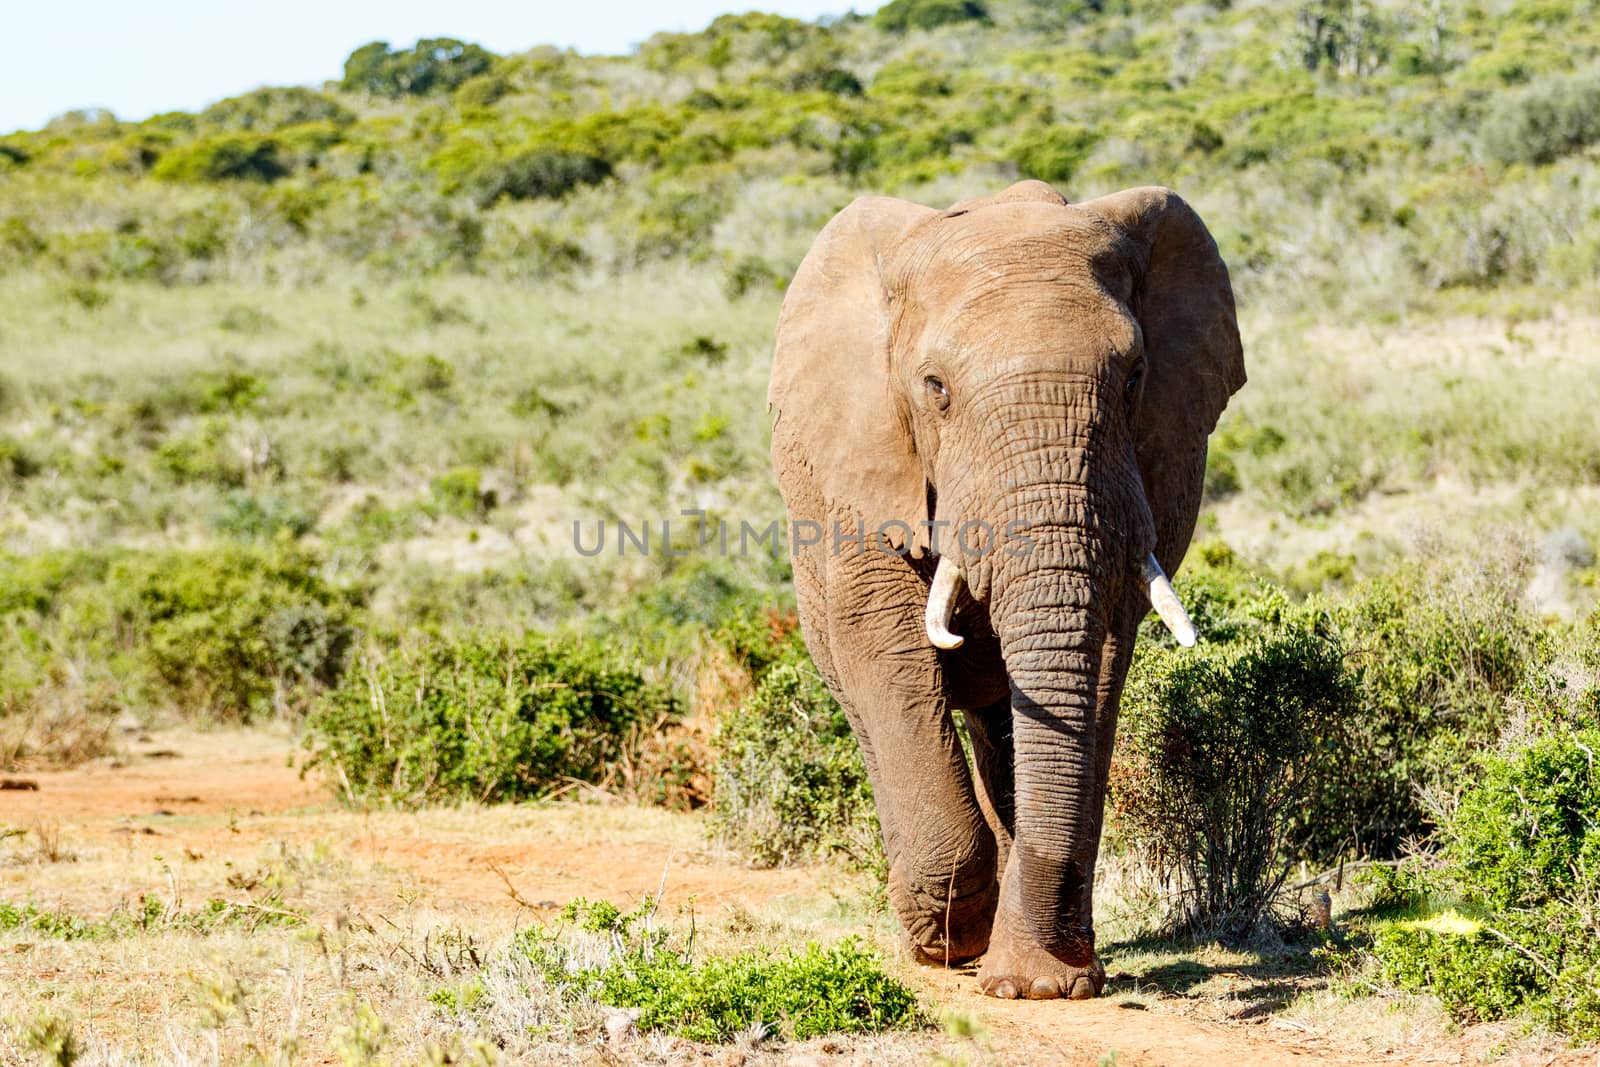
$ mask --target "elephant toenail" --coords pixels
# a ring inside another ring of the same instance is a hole
[[[1018,995],[1018,990],[1014,983],[1007,979],[1003,979],[994,986],[992,991],[994,996],[1004,999],[1016,999]]]
[[[1071,999],[1080,1000],[1092,999],[1098,995],[1092,980],[1086,975],[1080,975],[1073,984],[1070,995]]]
[[[1052,999],[1060,996],[1062,987],[1055,977],[1041,976],[1032,982],[1029,993],[1030,999]]]

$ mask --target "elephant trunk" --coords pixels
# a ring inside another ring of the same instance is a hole
[[[1098,841],[1100,795],[1097,777],[1101,658],[1106,629],[1102,606],[1112,602],[1099,556],[1089,545],[1098,539],[1084,530],[1069,530],[1039,542],[1029,556],[1015,560],[997,577],[991,609],[1011,683],[1015,769],[1015,863],[1025,918],[1037,943],[1068,961],[1087,965],[1094,958],[1090,893]]]

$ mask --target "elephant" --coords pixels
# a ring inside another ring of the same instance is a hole
[[[1106,976],[1095,949],[1092,891],[1118,707],[1139,624],[1153,605],[1182,645],[1196,637],[1167,577],[1184,557],[1199,513],[1209,434],[1246,375],[1228,271],[1204,222],[1174,191],[1141,187],[1074,204],[1043,181],[1023,181],[995,195],[960,202],[944,211],[880,195],[858,198],[827,223],[794,275],[779,313],[768,395],[773,469],[792,524],[826,532],[794,541],[790,555],[802,633],[815,665],[850,721],[874,792],[888,864],[888,895],[917,961],[948,966],[981,958],[979,989],[998,998],[1089,998],[1102,993]],[[966,726],[971,762],[953,718],[958,710]]]

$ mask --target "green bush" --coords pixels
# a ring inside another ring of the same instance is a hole
[[[1454,811],[1443,813],[1438,864],[1424,876],[1434,893],[1466,912],[1379,927],[1372,948],[1382,976],[1402,988],[1434,993],[1460,1018],[1491,1021],[1524,1011],[1583,1041],[1600,1038],[1600,765],[1600,728],[1542,737],[1485,759],[1479,779],[1466,790]]]
[[[990,23],[990,17],[986,6],[977,0],[891,0],[873,15],[873,24],[884,32],[901,34],[911,30],[929,30],[941,26],[966,22]]]
[[[1540,625],[1520,603],[1528,562],[1514,551],[1478,553],[1468,565],[1458,558],[1440,557],[1409,563],[1359,586],[1333,610],[1354,662],[1361,671],[1363,713],[1352,722],[1351,745],[1364,756],[1348,764],[1344,789],[1353,800],[1346,845],[1369,855],[1397,856],[1408,839],[1427,833],[1432,821],[1417,792],[1453,780],[1479,750],[1496,739],[1504,721],[1506,701],[1523,686],[1528,666],[1537,661]]]
[[[836,67],[808,67],[794,73],[788,80],[787,87],[792,92],[820,91],[838,96],[858,97],[864,94],[864,85],[852,72]]]
[[[513,200],[558,199],[582,186],[599,184],[612,175],[612,165],[604,159],[590,154],[552,149],[536,149],[488,166],[475,176],[476,197],[481,206],[491,206],[502,197]]]
[[[297,711],[314,692],[337,681],[351,639],[355,594],[333,588],[321,575],[317,558],[289,545],[273,543],[256,546],[226,545],[204,550],[105,553],[64,551],[0,558],[0,612],[14,638],[0,667],[0,704],[21,715],[36,701],[50,699],[66,657],[93,663],[117,696],[104,703],[108,712],[122,707],[146,713],[167,709],[205,719],[244,719],[271,711]]]
[[[614,774],[618,761],[631,754],[644,734],[652,733],[677,714],[677,702],[664,686],[646,679],[637,663],[621,660],[599,643],[541,636],[477,633],[456,637],[442,637],[383,656],[373,654],[337,688],[321,697],[307,721],[313,764],[328,768],[349,800],[411,805],[450,800],[507,801],[541,796],[568,781],[603,782]]]
[[[489,108],[514,89],[508,79],[498,74],[490,73],[475,76],[467,80],[455,91],[454,98],[457,104],[466,108]]]
[[[1071,180],[1094,147],[1099,138],[1092,130],[1079,126],[1066,125],[1051,127],[1025,136],[1013,148],[1012,157],[1022,176],[1054,183],[1064,183]]]
[[[772,668],[784,664],[802,666],[809,662],[797,615],[792,609],[784,610],[769,606],[755,607],[747,604],[724,611],[720,622],[713,633],[713,640],[731,654],[737,664],[747,672],[753,681],[759,683]]]
[[[355,114],[325,94],[303,87],[267,87],[220,101],[200,113],[199,120],[203,125],[219,129],[271,132],[308,123],[330,123],[339,127],[347,126],[356,121]]]
[[[272,541],[279,537],[297,538],[311,531],[316,522],[315,511],[302,502],[278,493],[255,494],[240,488],[227,492],[221,506],[211,518],[212,529],[223,536],[242,541]]]
[[[443,512],[460,517],[484,519],[497,503],[497,495],[493,489],[485,489],[482,484],[482,473],[477,467],[457,467],[437,476],[432,480],[431,487],[432,496]]]
[[[639,1009],[638,1027],[642,1032],[663,1031],[698,1042],[728,1042],[756,1027],[799,1041],[831,1033],[873,1033],[916,1026],[921,1020],[915,994],[885,971],[881,957],[850,939],[826,948],[813,944],[778,955],[757,951],[695,960],[692,943],[681,948],[669,934],[652,923],[654,907],[648,903],[624,915],[613,905],[580,901],[568,906],[563,917],[578,922],[585,933],[605,938],[606,949],[600,962],[590,962],[593,953],[579,952],[557,931],[535,926],[521,933],[515,945],[567,1003],[597,1002],[607,1006]]]
[[[882,868],[881,838],[863,760],[845,716],[809,662],[784,662],[767,669],[752,696],[720,723],[712,743],[717,755],[712,819],[719,838],[760,866],[773,866],[841,853],[856,865],[871,869]]]
[[[163,694],[187,713],[226,719],[243,719],[269,711],[299,708],[311,694],[338,681],[352,637],[349,600],[322,579],[316,558],[285,546],[246,547],[226,545],[200,552],[169,551],[123,555],[113,560],[105,577],[119,631],[128,636],[135,662],[153,676]]]
[[[1592,73],[1550,79],[1498,96],[1482,127],[1481,139],[1484,150],[1492,158],[1503,163],[1545,164],[1600,141],[1600,73]]]
[[[1249,936],[1273,907],[1292,861],[1291,833],[1304,805],[1316,798],[1335,763],[1349,756],[1341,744],[1346,723],[1359,712],[1355,680],[1346,670],[1342,645],[1323,614],[1304,610],[1228,645],[1205,644],[1191,650],[1150,649],[1136,663],[1123,698],[1121,732],[1110,796],[1117,829],[1176,880],[1179,893],[1172,917],[1173,928],[1187,934],[1237,939]]]
[[[185,182],[211,182],[228,180],[273,182],[289,173],[289,167],[281,157],[279,143],[269,137],[248,133],[224,133],[202,138],[177,147],[162,155],[151,171],[155,178]]]
[[[23,443],[8,437],[0,437],[0,486],[14,486],[40,473],[42,467],[31,449]]]

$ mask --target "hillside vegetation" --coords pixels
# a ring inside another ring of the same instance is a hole
[[[1597,1034],[1595,1007],[1594,855],[1573,746],[1600,726],[1600,431],[1600,11],[1593,0],[1309,0],[1176,5],[1153,0],[893,0],[875,13],[812,24],[760,13],[722,16],[700,33],[656,35],[626,57],[585,56],[544,47],[504,56],[452,39],[365,45],[322,87],[273,87],[136,123],[87,112],[0,137],[0,769],[78,762],[116,749],[118,724],[280,720],[303,730],[312,760],[350,803],[393,806],[543,797],[584,783],[637,802],[711,808],[719,842],[759,863],[882,863],[861,761],[796,632],[785,558],[697,543],[691,510],[760,527],[783,515],[768,467],[764,400],[771,334],[784,287],[819,227],[856,194],[880,191],[940,205],[1036,176],[1078,200],[1141,183],[1172,185],[1199,209],[1218,240],[1237,291],[1250,377],[1213,437],[1201,529],[1180,584],[1208,643],[1180,654],[1152,627],[1130,682],[1108,848],[1164,886],[1125,931],[1240,941],[1269,928],[1306,936],[1303,900],[1284,893],[1290,867],[1420,854],[1370,893],[1374,909],[1324,955],[1367,984],[1439,991],[1460,1018],[1535,1017],[1570,1034]],[[1507,832],[1513,851],[1559,843],[1537,900],[1508,901],[1457,811],[1499,811],[1510,781],[1548,801]],[[617,551],[616,522],[652,525],[652,553]],[[1470,913],[1470,937],[1418,926],[1453,908]],[[598,557],[574,547],[574,522],[588,544],[602,520],[613,533]],[[1467,990],[1489,959],[1503,989]]]

